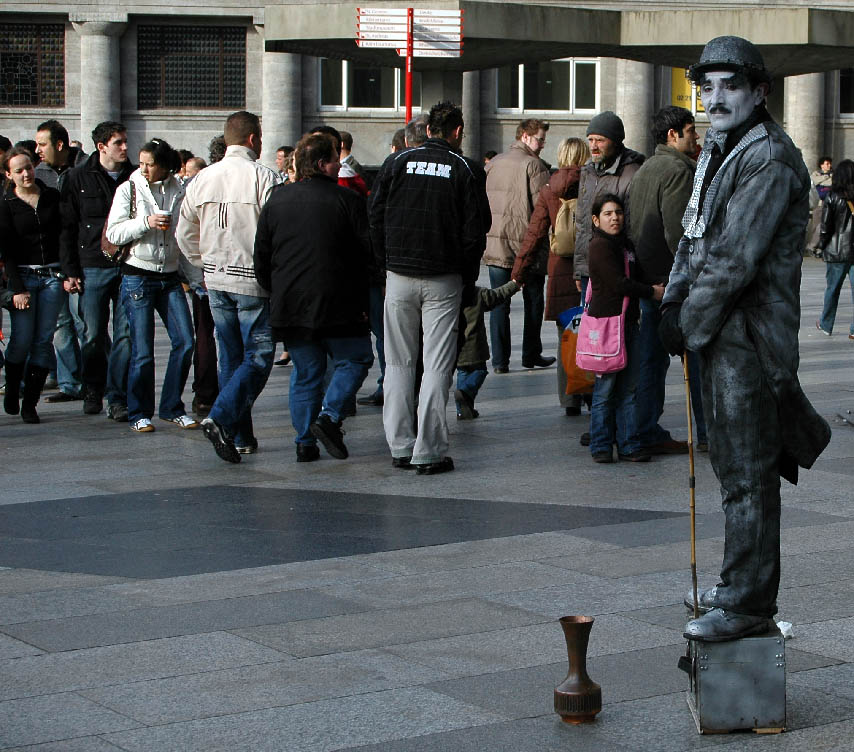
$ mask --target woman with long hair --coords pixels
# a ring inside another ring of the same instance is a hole
[[[833,172],[831,189],[823,201],[822,217],[818,249],[826,263],[826,288],[821,317],[816,323],[816,327],[827,336],[831,335],[835,320],[840,292],[847,276],[852,289],[852,301],[854,301],[854,270],[851,265],[854,260],[854,250],[851,245],[854,241],[854,162],[845,159],[837,165]],[[849,328],[849,339],[854,340],[854,321]]]
[[[6,389],[4,399],[4,411],[12,416],[20,413],[24,423],[40,423],[36,407],[51,364],[54,333],[59,312],[66,294],[59,259],[59,241],[61,228],[60,193],[35,178],[35,157],[27,148],[17,146],[4,153],[0,165],[6,179],[0,207],[0,235],[9,291],[13,293],[13,307],[11,311],[11,333],[6,353]],[[24,382],[23,394],[19,391],[22,378]]]
[[[131,358],[128,379],[128,408],[130,429],[141,434],[156,430],[152,422],[155,402],[154,366],[154,312],[158,313],[168,332],[171,347],[158,410],[159,417],[184,429],[197,429],[199,424],[186,413],[182,396],[192,362],[194,340],[192,321],[185,293],[178,275],[179,268],[189,280],[202,284],[201,273],[186,261],[175,240],[175,226],[184,190],[175,174],[181,167],[181,155],[162,139],[151,139],[139,151],[139,168],[117,189],[107,222],[107,239],[118,246],[129,245],[129,254],[122,265],[121,299],[128,319],[131,343]]]
[[[511,276],[520,286],[524,284],[527,271],[536,265],[542,240],[553,230],[562,199],[567,200],[577,198],[580,172],[581,168],[591,157],[586,141],[575,137],[562,140],[558,147],[558,169],[540,192],[520,251],[517,255]],[[557,318],[560,313],[580,304],[580,295],[573,277],[573,256],[559,256],[549,251],[548,260],[548,278],[546,292],[545,320],[556,321],[559,342],[564,329]],[[566,395],[566,375],[561,358],[557,358],[557,386],[559,401],[568,416],[580,415],[582,399],[579,395]]]

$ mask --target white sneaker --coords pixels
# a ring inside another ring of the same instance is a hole
[[[198,429],[200,424],[194,419],[188,415],[185,414],[174,418],[162,419],[177,425],[181,428],[187,430]]]
[[[130,425],[131,430],[135,432],[151,432],[155,431],[155,427],[152,423],[150,419],[146,418],[141,418],[136,421]]]

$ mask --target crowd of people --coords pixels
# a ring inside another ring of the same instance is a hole
[[[625,146],[623,121],[609,110],[590,119],[585,139],[567,138],[558,145],[556,169],[541,159],[550,124],[537,118],[521,121],[511,147],[477,162],[460,154],[464,122],[459,107],[442,102],[393,134],[389,156],[368,188],[365,171],[352,154],[353,136],[328,126],[317,126],[296,145],[277,148],[275,171],[259,164],[262,134],[259,119],[247,111],[231,114],[205,160],[155,137],[140,147],[135,165],[127,151],[127,130],[120,122],[101,122],[92,133],[94,150],[88,157],[55,119],[38,125],[33,144],[0,139],[6,184],[0,214],[6,304],[12,318],[5,363],[4,411],[38,423],[36,406],[47,379],[57,379],[50,402],[82,401],[84,414],[106,413],[139,433],[154,432],[155,392],[159,390],[158,417],[183,429],[202,428],[221,458],[234,463],[258,449],[250,412],[274,365],[293,365],[289,399],[299,463],[316,460],[319,442],[337,459],[348,456],[341,423],[359,405],[380,407],[394,466],[431,474],[452,469],[445,412],[455,370],[454,403],[459,421],[478,418],[475,402],[488,373],[508,374],[511,360],[510,303],[521,290],[525,312],[520,356],[524,369],[556,367],[558,403],[571,418],[590,410],[590,430],[580,437],[596,462],[633,461],[689,450],[660,424],[670,355],[660,337],[661,301],[683,231],[682,220],[691,195],[699,150],[693,114],[680,107],[664,107],[652,119],[655,152],[649,159]],[[854,163],[823,158],[811,177],[816,189],[806,245],[826,260],[828,286],[818,330],[831,334],[840,289],[851,268]],[[564,312],[582,304],[590,317],[622,314],[628,365],[617,373],[599,374],[592,387],[567,389],[566,358],[542,354],[542,320],[555,321],[559,341],[564,341]],[[697,448],[708,451],[698,354],[685,352],[691,376]],[[162,385],[156,390],[154,357],[155,311],[165,327],[171,345]],[[372,334],[380,368],[375,391],[356,399],[373,361]],[[490,288],[475,286],[481,263],[487,267]],[[182,399],[192,365],[192,409]],[[274,362],[277,341],[285,350]]]

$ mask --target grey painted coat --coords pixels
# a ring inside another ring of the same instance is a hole
[[[680,242],[662,304],[682,303],[679,322],[688,349],[699,352],[711,346],[736,310],[744,313],[743,345],[756,351],[765,378],[784,417],[780,422],[784,457],[781,462],[781,475],[796,482],[797,466],[809,468],[830,440],[830,428],[809,403],[800,386],[797,375],[799,360],[800,287],[803,238],[809,215],[810,178],[798,148],[775,122],[763,122],[751,129],[727,157],[710,184],[700,213],[693,214],[691,201],[682,220],[686,233]],[[698,195],[703,162],[711,154],[715,133],[708,131],[693,191]]]

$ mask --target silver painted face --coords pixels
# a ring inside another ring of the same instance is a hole
[[[718,131],[727,132],[739,126],[748,119],[756,106],[761,103],[765,95],[764,86],[760,85],[751,90],[750,84],[741,76],[732,71],[713,71],[704,74],[700,87],[700,96],[713,128]]]

